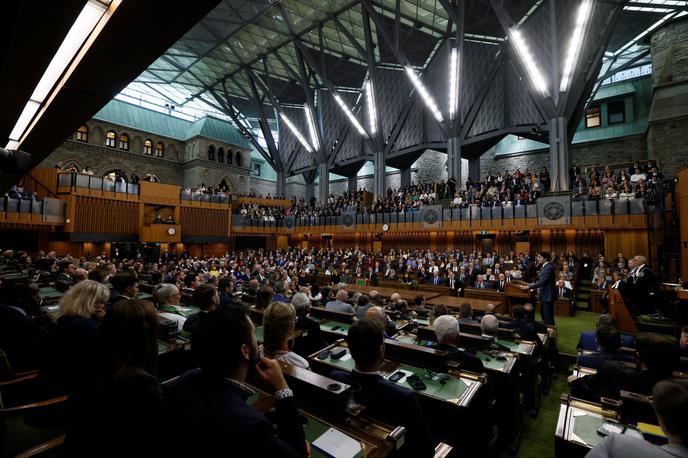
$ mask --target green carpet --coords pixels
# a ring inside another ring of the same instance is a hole
[[[572,317],[564,316],[556,316],[555,320],[557,327],[557,345],[560,353],[566,353],[575,355],[577,352],[577,345],[580,333],[584,331],[595,330],[596,321],[599,314],[591,312],[581,311],[576,311],[576,315]]]

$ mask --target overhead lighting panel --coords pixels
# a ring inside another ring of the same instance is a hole
[[[434,99],[425,87],[419,77],[413,69],[412,67],[406,65],[405,70],[407,75],[415,88],[421,96],[422,100],[438,122],[443,122],[444,119],[441,112],[438,107]]]
[[[366,95],[368,111],[370,130],[372,134],[376,134],[377,122],[377,116],[375,102],[374,91],[373,87],[372,80],[368,80],[366,87]]]
[[[308,124],[309,132],[312,144],[315,150],[319,150],[319,143],[317,135],[315,120],[313,119],[313,115],[312,111],[307,104],[303,106],[306,114],[307,124]]]
[[[8,146],[18,147],[28,133],[31,122],[35,123],[42,113],[37,114],[41,108],[45,109],[55,95],[60,89],[94,39],[122,1],[121,0],[107,1],[89,0],[85,5],[75,21],[40,79],[10,134]],[[64,78],[59,84],[60,78]]]
[[[592,8],[592,0],[583,0],[579,6],[574,29],[566,54],[565,63],[559,90],[563,93],[567,91],[577,58],[584,39],[584,33]]]
[[[313,149],[298,129],[284,112],[280,112],[280,116],[284,122],[296,137],[303,146],[309,153],[313,153]]]
[[[519,29],[513,27],[510,31],[510,37],[513,39],[515,47],[521,59],[523,65],[528,73],[535,88],[543,94],[547,94],[547,83],[540,69]]]
[[[333,96],[335,100],[353,125],[360,134],[368,138],[366,131],[352,112],[338,93]]]
[[[449,114],[450,119],[454,119],[458,106],[458,48],[452,48],[450,58],[450,69]]]

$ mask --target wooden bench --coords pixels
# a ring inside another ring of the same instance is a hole
[[[509,314],[509,309],[505,293],[494,290],[477,288],[464,288],[464,298],[474,298],[489,301],[495,305],[500,304],[495,310],[497,314]]]

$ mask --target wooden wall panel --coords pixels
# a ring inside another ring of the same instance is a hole
[[[199,237],[206,236],[218,236],[229,237],[229,226],[230,216],[228,211],[203,208],[182,207],[180,210],[180,223],[182,227],[182,234],[185,236],[195,236]]]
[[[78,196],[74,201],[74,216],[73,231],[83,233],[105,233],[128,234],[137,234],[139,230],[139,204],[135,202],[105,199],[83,196]]]
[[[623,254],[626,258],[631,258],[636,255],[640,255],[647,256],[648,252],[648,235],[646,230],[625,230],[623,231],[606,231],[604,239],[605,253],[607,259],[614,259],[619,252]]]
[[[678,173],[678,180],[676,188],[677,204],[680,220],[680,231],[679,250],[681,254],[681,278],[685,279],[688,274],[688,168],[685,168]]]

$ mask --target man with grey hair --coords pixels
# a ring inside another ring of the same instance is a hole
[[[381,327],[384,331],[384,337],[390,339],[394,339],[391,337],[397,333],[396,326],[394,322],[390,320],[386,313],[382,308],[377,306],[369,307],[365,313],[364,318],[378,322]]]
[[[448,315],[442,315],[435,319],[433,326],[437,340],[436,349],[447,352],[447,359],[458,364],[460,370],[482,373],[484,369],[482,361],[477,357],[469,353],[463,349],[459,348],[460,334],[459,322],[454,316]]]
[[[326,343],[322,337],[319,322],[308,317],[311,305],[307,294],[299,292],[292,297],[291,303],[295,310],[297,318],[296,317],[295,329],[302,331],[302,335],[294,341],[294,351],[301,356],[305,357],[325,347]]]
[[[496,341],[498,326],[498,322],[497,318],[493,315],[484,315],[482,318],[480,323],[483,337],[488,337],[494,342]]]
[[[655,293],[657,289],[657,284],[654,273],[650,267],[646,264],[647,260],[645,256],[637,255],[633,259],[633,267],[630,272],[628,277],[619,289],[629,310],[633,315],[637,315],[650,312],[654,301]],[[661,314],[657,314],[656,318],[660,318]]]
[[[343,289],[338,290],[337,292],[335,301],[331,301],[326,304],[326,309],[332,310],[344,313],[355,313],[353,306],[345,302],[348,298],[348,293]]]

